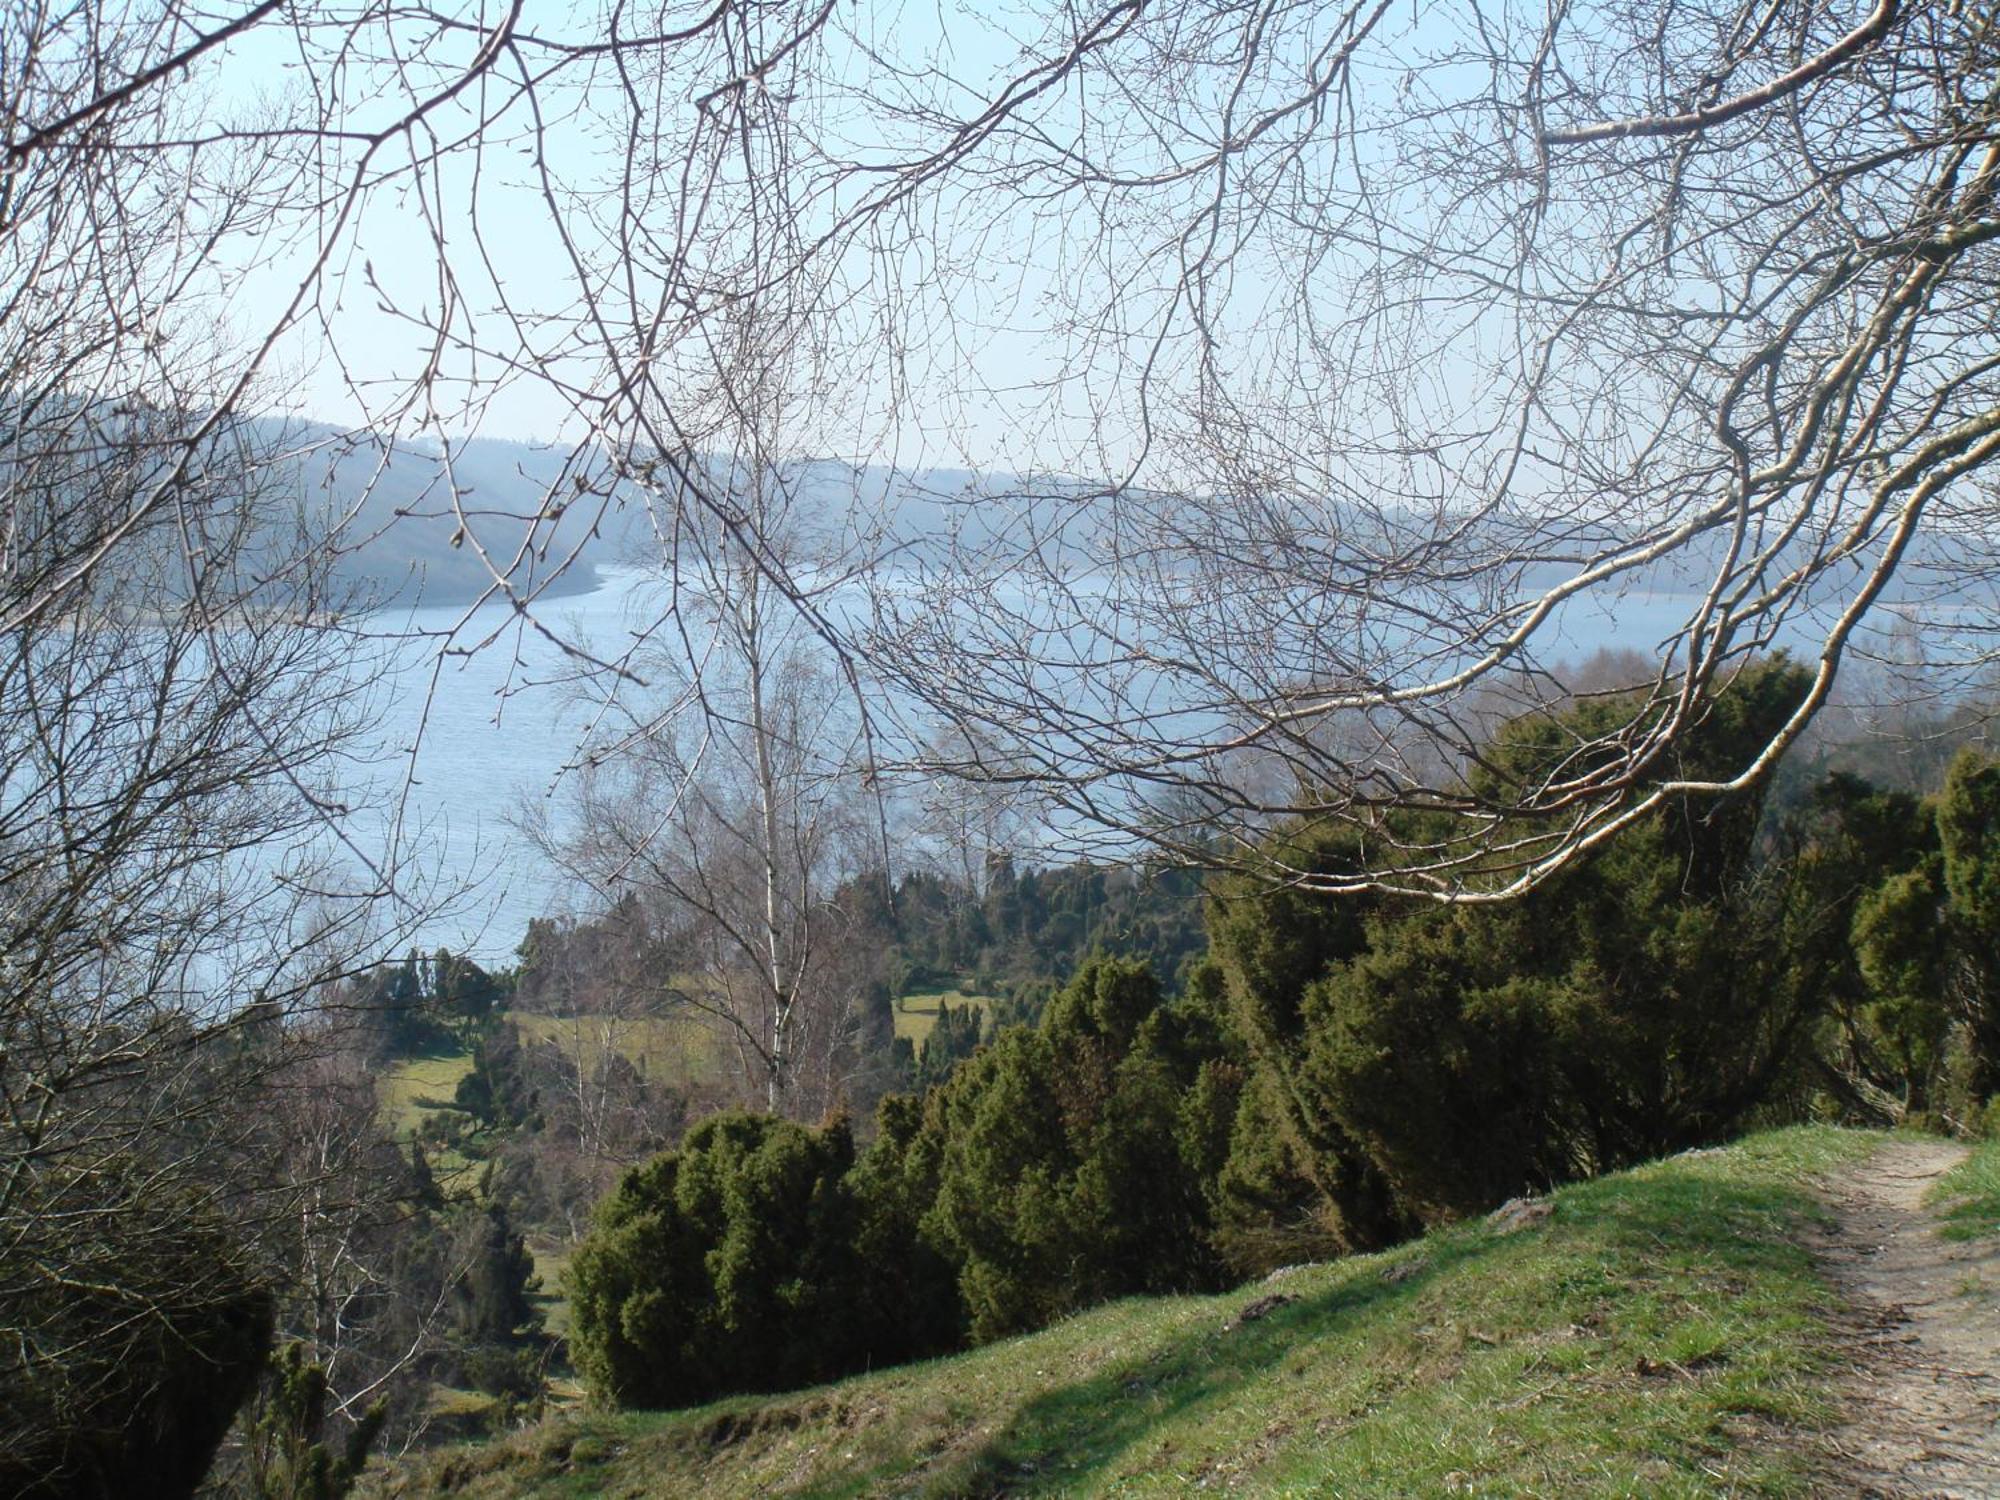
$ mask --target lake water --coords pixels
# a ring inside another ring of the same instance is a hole
[[[376,618],[370,628],[385,635],[408,634],[391,653],[398,665],[374,693],[376,751],[367,810],[353,824],[354,841],[375,858],[391,847],[398,851],[396,882],[414,906],[442,908],[423,917],[417,940],[427,949],[441,944],[491,962],[508,962],[532,918],[573,905],[576,896],[518,829],[524,812],[541,804],[559,812],[565,784],[563,775],[594,715],[571,659],[547,636],[523,625],[506,605],[490,605],[470,614],[461,606],[400,610]],[[600,588],[543,606],[547,623],[563,640],[611,643],[628,636],[636,621],[634,610],[652,580],[636,570],[604,570]]]
[[[572,662],[555,643],[520,624],[504,605],[475,613],[449,607],[400,612],[377,622],[383,632],[415,631],[417,637],[394,648],[402,666],[376,696],[379,758],[372,771],[376,801],[392,800],[392,817],[364,815],[352,827],[356,843],[373,854],[389,846],[392,818],[401,815],[397,883],[425,913],[415,931],[423,948],[442,944],[492,963],[509,962],[531,918],[576,906],[582,899],[517,830],[523,808],[545,806],[560,820],[566,785],[564,775],[593,716]],[[1653,653],[1687,616],[1692,602],[1686,595],[1631,593],[1617,600],[1578,600],[1556,623],[1544,660],[1581,659],[1604,647]],[[545,619],[563,639],[615,650],[642,623],[647,595],[657,595],[657,578],[637,570],[606,570],[600,589],[546,605]],[[1805,648],[1811,637],[1794,627],[1788,643]],[[462,892],[448,907],[430,910],[447,891]]]

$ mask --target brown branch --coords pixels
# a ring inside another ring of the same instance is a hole
[[[1675,115],[1637,117],[1542,133],[1538,138],[1543,147],[1579,144],[1604,140],[1647,137],[1675,137],[1703,131],[1787,97],[1828,74],[1885,36],[1900,15],[1901,0],[1877,0],[1876,8],[1860,25],[1830,48],[1771,82],[1722,102]]]

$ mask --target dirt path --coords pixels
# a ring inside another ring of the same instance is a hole
[[[1813,1247],[1849,1306],[1842,1322],[1854,1353],[1846,1388],[1853,1419],[1833,1434],[1835,1457],[1829,1494],[1881,1497],[2000,1498],[2000,1256],[1991,1242],[1956,1243],[1940,1239],[1923,1198],[1936,1180],[1966,1155],[1964,1148],[1941,1142],[1897,1141],[1826,1184],[1825,1196],[1835,1227],[1817,1236]]]

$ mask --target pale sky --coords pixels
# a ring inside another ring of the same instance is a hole
[[[649,309],[648,268],[625,285],[607,187],[634,146],[619,130],[625,97],[617,74],[572,66],[538,93],[542,151],[527,147],[536,115],[523,98],[502,98],[523,64],[511,60],[425,122],[432,142],[479,138],[434,156],[422,173],[376,183],[336,228],[327,209],[287,208],[283,237],[225,242],[216,257],[230,279],[224,322],[238,340],[253,340],[280,318],[323,242],[332,244],[312,312],[280,344],[256,402],[343,425],[546,440],[583,438],[594,418],[542,374],[586,393],[604,388],[600,349],[637,347],[632,318],[601,332],[582,323],[579,282],[556,225],[582,245],[600,303]],[[1118,470],[1149,440],[1133,402],[1144,377],[1155,395],[1174,390],[1205,351],[1185,328],[1176,244],[1154,224],[1107,215],[1087,186],[1041,204],[971,176],[933,189],[909,221],[890,220],[900,244],[858,239],[833,274],[847,278],[836,337],[843,340],[801,415],[797,451],[852,461],[1083,473]],[[839,6],[821,70],[867,72],[870,89],[897,92],[909,111],[900,123],[882,120],[836,76],[812,121],[862,158],[880,159],[884,140],[918,138],[936,112],[968,116],[1024,55],[1041,56],[1048,7],[935,0],[859,0]],[[235,43],[208,70],[217,118],[291,109],[318,93],[343,100],[342,129],[365,133],[399,117],[410,98],[457,76],[482,44],[478,29],[440,34],[407,20],[362,33],[371,61],[333,63],[341,25],[303,37],[274,24]],[[1111,150],[1164,161],[1201,149],[1207,82],[1179,80],[1194,101],[1184,140],[1154,139],[1143,116],[1152,82],[1102,70],[1051,95],[1028,116],[1032,151],[1059,161],[1065,133],[1112,126]],[[1262,297],[1263,248],[1249,232],[1228,276],[1231,309],[1276,327],[1290,316],[1280,299]],[[535,5],[523,23],[542,35],[597,36],[596,6]],[[681,80],[681,94],[640,95],[642,124],[669,132],[692,116],[693,85]],[[455,333],[473,330],[486,355],[472,356],[460,337],[435,350],[425,326],[449,305]],[[870,182],[864,175],[815,200],[821,222]],[[400,138],[379,151],[374,166],[407,169],[412,154]],[[656,252],[675,238],[659,213],[640,216]],[[405,405],[413,380],[433,369],[429,408]],[[469,0],[449,14],[481,22],[504,8]],[[1164,207],[1169,217],[1199,209],[1198,183]],[[543,367],[537,374],[492,357],[526,349]],[[1256,338],[1236,354],[1254,384]],[[351,141],[329,158],[346,169],[361,149]],[[440,276],[439,238],[452,280]],[[1164,343],[1151,330],[1177,324]]]
[[[437,426],[459,434],[475,419],[480,435],[539,440],[578,438],[587,427],[565,395],[539,376],[469,354],[461,341],[438,352],[425,325],[453,298],[456,317],[490,350],[560,351],[547,368],[579,389],[599,384],[599,362],[573,337],[579,285],[555,225],[558,212],[578,240],[596,231],[596,208],[581,198],[551,203],[525,139],[532,113],[518,98],[487,125],[484,149],[448,151],[422,174],[375,185],[335,231],[324,214],[288,213],[281,237],[226,239],[214,257],[228,284],[221,322],[237,343],[254,342],[279,321],[325,242],[332,244],[311,310],[278,344],[254,403],[345,426],[421,422],[423,414],[400,408],[412,381],[435,361]],[[237,41],[207,69],[212,121],[225,122],[296,107],[323,84],[326,38],[300,39],[283,25],[268,25]],[[974,81],[1013,57],[999,14],[938,4],[886,1],[840,15],[852,38],[944,64]],[[572,110],[545,115],[543,140],[550,181],[558,193],[579,192],[615,173],[623,143],[603,140],[600,123],[553,96]],[[355,133],[376,129],[401,111],[408,96],[381,62],[370,68],[350,66],[340,86],[350,110],[338,125]],[[926,409],[915,426],[946,425],[998,461],[1024,446],[993,406]],[[1030,355],[1027,341],[991,325],[980,330],[981,347],[946,354],[987,363],[1000,384]],[[417,59],[437,58],[437,77],[472,53],[478,38],[469,32],[428,42],[406,27],[402,41]],[[593,6],[535,6],[526,23],[544,34],[591,34]],[[427,121],[436,139],[472,130],[481,101],[471,92]],[[1032,284],[996,285],[995,304],[1005,306],[1037,294]],[[375,164],[406,169],[410,152],[393,142]],[[863,408],[870,378],[864,373],[845,393]],[[456,12],[470,18],[503,9],[474,0]],[[442,239],[454,284],[446,289],[435,245]],[[599,257],[589,270],[617,273],[615,257]],[[586,106],[609,84],[593,80]]]

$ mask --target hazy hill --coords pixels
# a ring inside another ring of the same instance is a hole
[[[596,586],[599,567],[647,560],[657,554],[646,499],[636,485],[616,480],[603,453],[561,445],[476,438],[445,447],[434,442],[398,440],[316,424],[264,419],[258,434],[311,525],[339,528],[338,579],[379,603],[443,605],[467,603],[488,590],[497,571],[507,575],[516,591],[574,594]],[[935,553],[949,536],[978,544],[1004,523],[1020,479],[941,469],[911,473],[806,459],[786,469],[798,525],[848,556],[918,547]]]
[[[517,592],[578,593],[597,585],[597,567],[619,560],[635,505],[611,484],[602,460],[561,447],[479,438],[449,448],[302,423],[271,424],[268,440],[310,526],[338,529],[336,579],[376,603],[447,605],[468,603],[491,588],[496,572],[507,576]]]
[[[481,437],[445,446],[264,418],[258,424],[312,518],[342,522],[338,579],[385,603],[463,604],[487,590],[496,571],[506,572],[517,592],[578,593],[596,586],[599,567],[657,556],[646,501],[636,485],[614,479],[608,457],[594,450]],[[1100,561],[1087,506],[1057,517],[1049,498],[1083,500],[1090,488],[1079,480],[952,469],[900,470],[811,458],[786,467],[797,524],[849,560],[879,554],[903,566],[939,561],[954,544],[977,556],[998,538],[1031,535],[1039,564],[1088,566]],[[1622,540],[1605,531],[1578,532],[1567,559],[1519,552],[1505,522],[1493,521],[1467,532],[1459,547],[1465,558],[1514,556],[1515,594],[1525,596],[1555,585]],[[1627,576],[1625,588],[1643,593],[1694,594],[1706,590],[1732,541],[1724,527]],[[1917,546],[1887,598],[1905,600],[1926,614],[1964,601],[1943,542]],[[1314,545],[1365,556],[1400,546],[1438,522],[1391,506],[1378,516],[1358,516]],[[1238,504],[1230,495],[1166,500],[1153,495],[1148,508],[1197,512]],[[1811,591],[1822,602],[1852,583],[1851,569]],[[1802,564],[1811,542],[1802,538],[1784,549],[1783,566]],[[1032,527],[1015,524],[1032,511]]]

